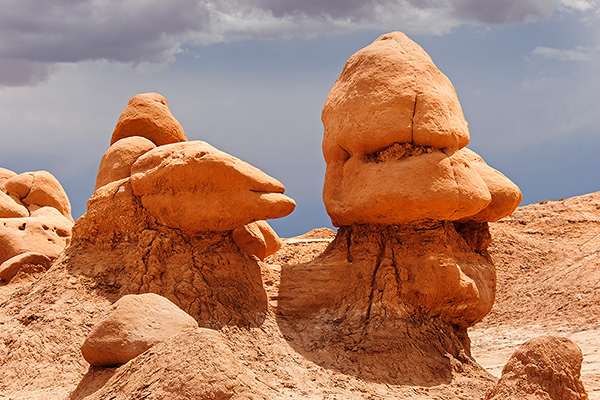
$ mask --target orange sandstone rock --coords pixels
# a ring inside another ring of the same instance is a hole
[[[108,316],[95,325],[81,348],[84,357],[92,366],[114,366],[126,363],[156,344],[164,341],[183,332],[184,330],[198,328],[198,324],[193,318],[164,297],[151,293],[136,295],[127,295],[118,300],[114,305]]]
[[[71,233],[73,222],[68,219],[55,209],[51,207],[44,207],[32,212],[31,217],[15,218],[0,218],[0,264],[11,258],[22,253],[29,252],[34,252],[43,254],[52,259],[56,258],[70,241]]]
[[[326,209],[335,226],[372,223],[381,224],[399,224],[422,220],[459,220],[494,221],[513,212],[522,197],[517,187],[505,177],[489,167],[474,153],[463,148],[469,143],[469,130],[452,84],[437,68],[423,49],[401,33],[394,32],[382,36],[373,43],[352,56],[334,85],[323,108],[322,118],[324,126],[323,153],[327,164],[323,194]]]
[[[39,208],[47,206],[52,207],[59,211],[63,216],[72,221],[71,206],[68,198],[63,188],[55,177],[47,171],[35,171],[21,174],[9,179],[4,182],[5,189],[7,194],[12,195],[19,199],[31,212]]]
[[[581,369],[583,358],[582,352],[576,344],[568,338],[552,336],[542,336],[530,340],[519,347],[511,357],[503,369],[501,379],[486,397],[486,400],[543,400],[587,400],[588,396],[581,380]]]
[[[127,106],[121,115],[114,130],[110,143],[112,145],[117,141],[124,138],[134,136],[141,136],[148,139],[158,146],[166,144],[187,141],[183,128],[171,113],[168,106],[166,99],[158,93],[146,93],[136,95],[131,98]]]
[[[4,168],[0,168],[0,191],[4,191],[4,182],[9,179],[17,175],[16,173],[10,170]]]
[[[149,140],[140,136],[132,136],[120,140],[111,145],[102,157],[97,175],[95,190],[111,182],[129,177],[131,173],[131,167],[137,159],[148,151],[157,147]]]
[[[131,167],[131,184],[135,195],[139,197],[144,208],[163,225],[189,232],[227,231],[254,221],[282,217],[292,212],[295,207],[294,201],[283,194],[285,186],[258,169],[201,141],[196,141],[160,146],[144,154]]]
[[[29,216],[29,212],[26,207],[16,201],[4,192],[0,191],[0,218],[12,218],[25,217]]]
[[[276,233],[266,221],[257,221],[237,228],[232,231],[232,237],[235,243],[245,252],[256,256],[262,260],[278,251],[282,247],[282,242]]]
[[[325,132],[323,151],[327,163],[347,157],[375,153],[395,143],[411,143],[418,146],[432,146],[438,148],[462,148],[469,143],[468,125],[465,120],[453,86],[447,77],[440,72],[426,52],[403,33],[393,32],[382,36],[370,45],[351,56],[333,87],[324,106],[322,116]]]
[[[15,256],[7,260],[0,264],[0,279],[8,282],[26,265],[41,265],[44,270],[49,268],[53,259],[44,254],[33,252],[26,252]]]

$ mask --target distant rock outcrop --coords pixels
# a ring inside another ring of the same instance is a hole
[[[292,212],[295,206],[294,201],[283,194],[285,186],[260,170],[201,141],[187,141],[177,121],[170,113],[163,97],[153,92],[133,97],[117,124],[108,150],[101,160],[94,194],[88,202],[88,210],[75,224],[73,243],[69,251],[73,267],[111,287],[119,295],[153,292],[166,297],[194,317],[204,326],[220,326],[224,324],[254,325],[260,321],[266,309],[266,299],[256,258],[262,259],[278,249],[279,238],[263,219],[282,217]]]
[[[587,400],[588,396],[581,380],[581,369],[583,358],[582,352],[574,342],[567,338],[552,336],[542,336],[530,340],[522,345],[511,357],[503,369],[501,379],[491,392],[486,396],[486,400]]]
[[[64,190],[56,178],[47,171],[27,172],[19,175],[6,169],[0,169],[0,279],[10,281],[24,265],[30,264],[48,268],[52,260],[56,259],[70,241],[73,222],[69,200]]]
[[[93,366],[114,366],[123,364],[142,353],[154,345],[182,333],[185,329],[198,328],[198,323],[190,316],[164,297],[151,293],[136,295],[127,295],[118,300],[104,319],[95,324],[81,349],[84,358]]]

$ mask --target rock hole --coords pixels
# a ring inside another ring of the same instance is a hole
[[[25,230],[26,228],[26,223],[24,223],[17,228],[20,230]]]

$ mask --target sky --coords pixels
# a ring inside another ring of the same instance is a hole
[[[329,92],[349,56],[389,31],[402,31],[422,46],[453,83],[470,127],[470,148],[522,188],[523,205],[600,191],[600,0],[214,0],[0,0],[0,166],[19,173],[46,169],[59,179],[69,196],[76,219],[86,211],[86,201],[92,194],[99,162],[108,145],[117,119],[134,94],[154,91],[166,96],[172,113],[180,121],[189,140],[204,141],[255,166],[281,181],[298,206],[289,217],[269,221],[282,238],[298,235],[316,227],[331,226],[321,198],[325,166],[321,150],[322,135],[321,110]]]

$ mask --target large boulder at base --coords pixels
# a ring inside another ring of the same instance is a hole
[[[198,324],[194,319],[166,298],[152,293],[136,295],[126,295],[117,301],[108,315],[95,325],[81,348],[84,357],[92,366],[113,366],[123,364],[134,358],[156,344],[164,341],[183,332],[184,330],[197,328]]]
[[[452,84],[437,68],[425,51],[402,33],[396,32],[382,36],[373,43],[350,57],[343,71],[333,87],[323,109],[322,119],[324,126],[323,153],[327,166],[322,197],[334,226],[346,226],[354,224],[400,224],[423,220],[473,220],[481,222],[494,221],[511,213],[521,200],[519,189],[505,177],[489,167],[473,152],[463,149],[469,141],[469,130]]]
[[[552,336],[542,336],[530,340],[519,347],[511,357],[503,369],[501,379],[486,397],[486,400],[587,400],[588,396],[581,380],[581,369],[583,358],[582,352],[576,344],[568,338]]]
[[[43,254],[52,259],[56,258],[70,241],[73,222],[65,217],[55,209],[51,207],[43,207],[33,212],[30,217],[18,218],[0,218],[0,264],[11,258],[22,253],[29,252],[34,252]]]
[[[68,197],[60,183],[53,175],[46,171],[37,171],[35,172],[27,172],[16,176],[5,181],[4,185],[6,193],[17,198],[32,212],[39,208],[47,206],[52,207],[59,211],[63,216],[72,221],[71,206]]]
[[[127,106],[121,115],[114,130],[110,143],[112,145],[119,140],[127,137],[136,136],[141,136],[148,139],[158,146],[166,144],[187,141],[183,128],[171,113],[168,106],[166,99],[158,93],[146,93],[136,95],[131,98]]]
[[[95,190],[107,184],[130,176],[131,172],[131,167],[136,160],[142,155],[156,147],[150,140],[140,136],[132,136],[120,140],[115,143],[106,151],[101,160],[96,181]]]
[[[26,252],[15,256],[7,260],[0,264],[0,280],[4,280],[6,282],[10,281],[25,265],[39,265],[45,270],[49,268],[52,262],[51,258],[44,254],[33,252]]]
[[[160,146],[142,155],[131,167],[131,184],[135,195],[139,197],[144,208],[163,225],[189,232],[227,231],[254,221],[283,217],[292,212],[295,207],[295,202],[283,194],[285,188],[280,182],[256,168],[201,141],[194,141]]]
[[[270,226],[266,221],[258,221],[239,227],[233,230],[232,235],[233,240],[241,249],[247,253],[255,256],[262,260],[278,251],[282,247],[282,242],[275,231]]]

